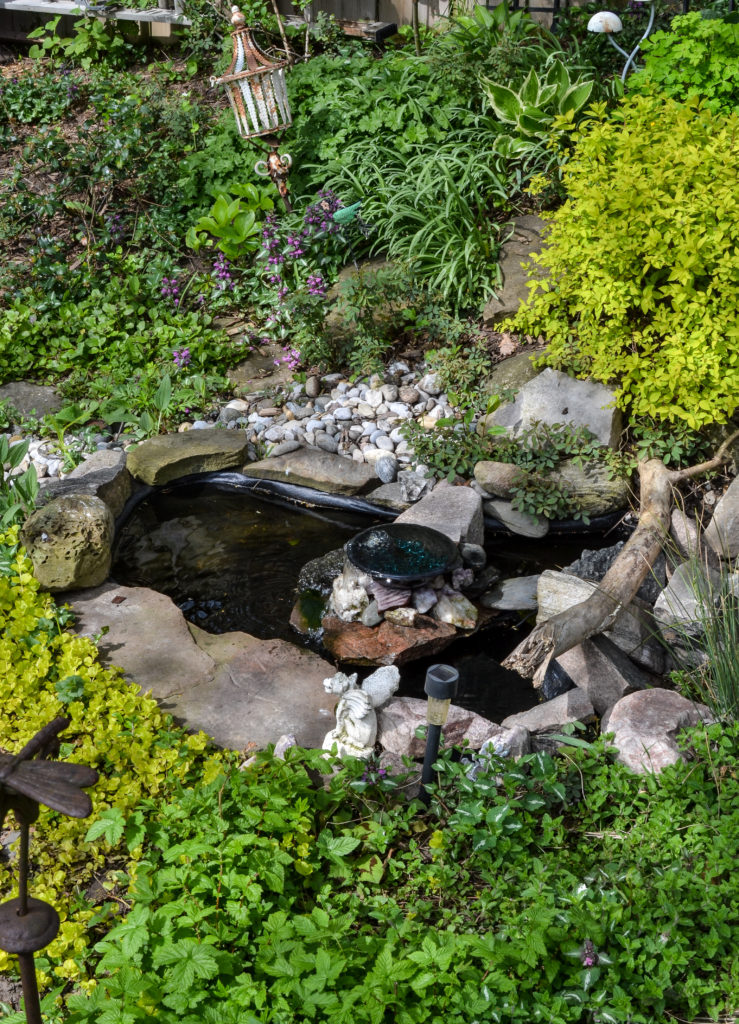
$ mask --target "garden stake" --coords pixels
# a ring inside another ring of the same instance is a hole
[[[81,789],[95,784],[99,774],[91,767],[43,760],[59,734],[70,724],[70,720],[59,717],[41,729],[17,755],[0,754],[0,829],[8,811],[12,810],[20,828],[19,881],[19,896],[0,905],[0,949],[18,956],[21,976],[25,1013],[28,1024],[42,1024],[38,988],[32,953],[46,947],[58,933],[60,922],[56,910],[46,902],[28,897],[29,829],[39,816],[39,804],[73,817],[84,818],[90,814],[92,807],[90,797]],[[38,753],[39,760],[31,760]]]
[[[433,665],[427,671],[424,690],[428,697],[427,714],[427,733],[425,754],[421,779],[421,788],[419,796],[422,802],[428,805],[430,798],[428,786],[433,780],[433,766],[438,755],[442,727],[446,722],[452,697],[456,695],[459,676],[457,670],[448,665]]]

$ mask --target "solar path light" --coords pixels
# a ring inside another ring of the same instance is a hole
[[[20,827],[19,896],[0,904],[0,949],[18,956],[27,1024],[42,1024],[37,982],[32,954],[48,945],[56,937],[60,924],[58,914],[52,906],[28,895],[29,829],[39,816],[39,803],[71,817],[85,818],[92,812],[91,798],[81,790],[95,784],[99,774],[88,766],[43,760],[59,734],[70,724],[67,718],[57,718],[39,731],[17,755],[0,754],[0,829],[8,811],[12,810]],[[38,754],[41,758],[31,761]]]
[[[456,695],[459,676],[457,670],[447,665],[434,665],[429,668],[426,675],[424,690],[428,697],[427,712],[427,728],[426,747],[421,779],[421,787],[419,798],[428,805],[430,794],[427,787],[434,777],[433,767],[438,755],[442,726],[446,723],[452,698]]]

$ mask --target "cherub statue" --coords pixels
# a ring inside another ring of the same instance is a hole
[[[348,676],[340,672],[324,680],[325,691],[341,696],[336,707],[336,727],[325,736],[323,743],[324,749],[330,750],[335,746],[338,756],[351,756],[367,759],[372,755],[377,733],[377,718],[375,710],[396,691],[399,680],[398,669],[386,667],[378,670],[365,680],[361,688],[357,687],[357,673]]]

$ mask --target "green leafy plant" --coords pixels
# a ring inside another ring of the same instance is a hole
[[[186,244],[196,252],[204,245],[215,246],[231,260],[238,260],[259,248],[259,238],[261,230],[260,212],[269,212],[275,207],[271,197],[275,187],[259,188],[251,184],[232,186],[233,199],[230,195],[219,194],[208,215],[202,217],[187,231]]]
[[[113,831],[113,822],[135,820],[136,809],[143,798],[155,801],[167,798],[177,778],[185,779],[197,765],[198,775],[218,773],[220,761],[203,758],[207,740],[202,734],[187,736],[117,671],[102,667],[93,641],[67,632],[72,616],[67,608],[57,606],[50,596],[40,592],[29,560],[17,542],[17,527],[0,537],[0,660],[4,666],[0,747],[10,751],[18,751],[39,728],[61,713],[72,720],[62,739],[61,758],[90,765],[100,771],[101,779],[90,792],[93,803],[93,823],[63,817],[43,808],[32,847],[33,892],[59,909],[63,923],[58,937],[36,961],[42,979],[77,980],[86,975],[85,950],[96,915],[92,907],[74,895],[78,887],[84,890],[95,872],[128,868],[140,855],[140,839],[131,847],[124,832]],[[14,865],[0,861],[0,884],[5,892],[11,892],[16,873]],[[0,971],[10,968],[12,960],[6,953],[0,953]],[[111,910],[110,904],[96,919],[106,921]],[[136,840],[135,830],[128,829],[128,839]],[[84,839],[92,827],[96,838]]]
[[[542,79],[532,67],[518,90],[490,81],[483,82],[485,93],[497,118],[505,124],[514,125],[521,136],[549,137],[555,118],[565,119],[573,126],[590,99],[594,85],[594,81],[576,78],[573,82],[566,66],[560,59],[553,60]]]
[[[87,17],[78,20],[73,24],[74,33],[73,37],[60,37],[57,32],[61,18],[57,17],[29,33],[27,37],[38,41],[28,51],[32,58],[46,58],[56,63],[69,62],[89,71],[94,67],[106,66],[110,68],[123,69],[136,51],[116,28],[118,23]]]
[[[739,25],[733,16],[705,18],[701,12],[694,11],[674,17],[668,31],[657,31],[641,45],[646,54],[644,68],[629,79],[629,90],[635,92],[658,91],[680,101],[697,98],[715,113],[730,113],[739,106]]]
[[[0,529],[4,530],[23,519],[34,510],[38,489],[36,470],[31,463],[23,472],[16,472],[29,452],[29,441],[21,441],[11,444],[7,435],[0,435]]]
[[[541,282],[532,282],[532,296],[512,322],[515,329],[534,336],[544,334],[550,344],[545,360],[552,365],[617,386],[617,403],[635,418],[646,416],[657,420],[684,421],[692,430],[727,417],[736,408],[739,384],[734,342],[739,332],[731,294],[738,264],[735,172],[739,158],[736,115],[725,119],[708,111],[666,99],[635,97],[625,101],[611,119],[599,117],[583,127],[563,175],[569,199],[553,216],[544,252],[534,260],[549,273]]]

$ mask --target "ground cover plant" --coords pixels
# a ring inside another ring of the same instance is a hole
[[[161,1021],[308,1022],[533,1021],[572,1022],[588,1020],[650,1022],[724,1013],[737,1003],[736,952],[731,938],[739,915],[732,868],[738,802],[736,730],[713,727],[690,737],[695,761],[670,768],[659,777],[637,777],[612,762],[605,743],[571,749],[563,756],[529,755],[510,766],[496,761],[471,781],[465,765],[444,757],[431,815],[418,814],[418,805],[395,804],[383,772],[359,764],[319,781],[326,766],[316,752],[290,751],[285,762],[260,754],[254,766],[185,791],[147,819],[148,845],[129,895],[133,908],[100,943],[95,988],[67,999],[67,1021]]]
[[[36,960],[43,982],[85,979],[89,964],[85,950],[97,927],[112,918],[123,906],[114,897],[96,907],[84,896],[95,878],[112,893],[142,853],[144,817],[139,807],[145,798],[153,807],[171,793],[175,780],[202,779],[219,771],[218,762],[205,753],[208,739],[202,734],[188,735],[176,728],[152,698],[142,696],[117,670],[102,666],[94,641],[71,633],[72,613],[40,590],[14,527],[0,537],[0,665],[2,669],[2,715],[0,719],[0,747],[12,753],[20,749],[42,726],[61,714],[72,722],[61,738],[60,759],[94,766],[101,778],[91,791],[93,818],[87,821],[70,819],[43,808],[31,847],[34,895],[51,903],[59,911],[62,922],[58,937]],[[0,886],[6,894],[16,883],[16,869],[9,859],[0,861]],[[0,970],[7,970],[15,961],[0,951]]]

